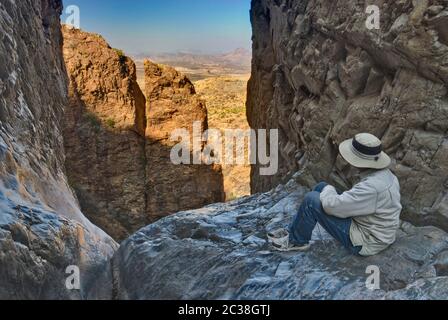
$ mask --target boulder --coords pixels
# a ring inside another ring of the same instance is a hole
[[[447,299],[448,291],[446,272],[446,254],[448,247],[448,234],[435,227],[415,227],[405,222],[401,223],[396,243],[377,256],[367,257],[353,256],[318,225],[314,232],[311,251],[303,253],[283,253],[272,250],[267,241],[265,233],[276,228],[287,226],[297,211],[307,190],[292,180],[286,185],[282,185],[269,192],[248,197],[224,204],[214,204],[201,209],[179,213],[163,219],[139,231],[123,243],[113,258],[114,281],[118,299],[281,299]],[[379,270],[379,290],[369,290],[371,271]]]

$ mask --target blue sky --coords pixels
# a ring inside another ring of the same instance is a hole
[[[251,30],[249,13],[250,7],[250,0],[130,0],[64,0],[64,6],[77,5],[80,9],[80,17],[81,29],[103,35],[111,46],[122,49],[129,54],[153,52],[170,52],[185,51],[209,53],[228,52],[238,48],[251,49]],[[65,13],[62,17],[62,22],[66,21]]]

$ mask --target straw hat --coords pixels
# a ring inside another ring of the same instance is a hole
[[[382,144],[380,139],[373,135],[368,133],[359,133],[352,139],[347,140],[340,144],[339,150],[343,158],[354,167],[361,168],[383,169],[389,167],[391,163],[391,159],[386,153],[382,151]]]

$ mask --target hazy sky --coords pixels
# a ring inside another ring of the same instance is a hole
[[[122,49],[129,54],[145,52],[160,52],[197,51],[206,53],[221,52],[228,52],[240,47],[250,49],[251,45],[250,6],[250,0],[133,0],[129,1],[119,0],[64,0],[64,6],[77,5],[80,9],[80,17],[81,29],[103,35],[111,46]],[[63,23],[67,15],[62,15]]]

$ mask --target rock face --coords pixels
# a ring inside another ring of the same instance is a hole
[[[199,121],[207,129],[207,113],[204,103],[197,98],[192,83],[172,68],[158,66],[149,62],[146,65],[146,92],[148,96],[148,104],[137,82],[135,63],[119,50],[111,48],[101,36],[64,27],[64,56],[70,81],[69,93],[70,104],[65,113],[64,140],[67,157],[66,164],[69,182],[76,192],[83,211],[94,222],[117,240],[122,240],[137,230],[160,218],[177,211],[196,208],[223,200],[223,184],[220,168],[201,165],[184,166],[172,164],[170,158],[171,148],[175,145],[169,141],[172,130],[180,127],[191,131],[194,121]]]
[[[199,135],[207,128],[207,114],[190,81],[170,68],[146,62],[147,106],[135,80],[135,68],[131,60],[111,48],[99,37],[68,29],[65,51],[70,78],[70,104],[64,115],[68,84],[62,53],[62,37],[59,18],[62,6],[61,0],[22,1],[0,0],[0,126],[0,299],[349,299],[448,299],[448,233],[434,226],[415,227],[407,222],[401,223],[397,243],[377,256],[363,258],[350,255],[319,227],[314,232],[312,250],[305,253],[278,253],[269,248],[265,236],[268,231],[287,225],[297,210],[307,190],[304,186],[325,178],[339,185],[347,184],[335,171],[337,144],[359,131],[370,131],[383,138],[387,151],[395,158],[394,169],[402,183],[406,218],[421,224],[433,224],[446,229],[447,199],[447,136],[446,1],[402,1],[382,5],[382,30],[366,32],[364,9],[346,0],[340,0],[336,6],[324,1],[253,0],[252,19],[254,26],[254,72],[249,88],[249,117],[253,128],[279,128],[281,132],[281,170],[275,177],[259,177],[253,174],[253,190],[264,190],[291,176],[289,182],[269,192],[166,217],[142,229],[125,241],[110,261],[117,244],[84,217],[65,177],[62,126],[63,117],[69,175],[83,206],[97,206],[99,214],[94,218],[121,237],[137,226],[183,208],[196,207],[222,198],[222,179],[218,168],[206,166],[172,166],[169,153],[174,143],[169,138],[173,130],[184,128],[192,135],[194,120],[201,124]],[[80,270],[80,289],[71,291],[67,285],[68,276],[77,266]],[[379,290],[369,290],[365,284],[371,270],[379,270]],[[90,175],[102,180],[93,185]]]
[[[444,1],[373,1],[380,9],[380,30],[368,30],[366,26],[369,17],[362,2],[343,0],[337,2],[314,0],[307,1],[263,0],[252,2],[251,15],[254,33],[253,52],[253,72],[248,91],[248,118],[252,128],[280,129],[280,170],[276,176],[259,176],[257,165],[252,168],[252,192],[269,190],[281,181],[287,181],[297,170],[302,170],[301,182],[309,186],[324,179],[343,187],[347,185],[335,174],[337,164],[338,144],[359,132],[370,132],[382,138],[385,149],[394,159],[393,169],[402,184],[403,217],[419,225],[431,224],[448,230],[448,99],[447,95],[448,71],[448,45],[446,33],[448,29],[448,3]]]
[[[67,95],[67,81],[62,55],[62,38],[59,19],[62,9],[62,0],[23,1],[0,0],[0,33],[2,37],[0,44],[0,258],[0,299],[76,299],[88,297],[100,297],[100,292],[91,290],[92,280],[96,278],[116,247],[115,242],[83,216],[65,178],[64,169],[64,152],[60,125]],[[79,267],[81,272],[81,290],[68,290],[65,285],[67,267],[73,265]]]
[[[147,98],[146,156],[147,162],[146,168],[148,188],[147,207],[151,215],[152,221],[178,211],[199,208],[207,204],[224,201],[223,179],[220,166],[200,164],[180,165],[173,164],[170,158],[172,148],[176,145],[178,141],[171,141],[171,134],[177,129],[185,129],[189,135],[191,147],[193,146],[193,137],[200,139],[204,132],[208,128],[207,111],[205,104],[196,94],[194,86],[188,78],[169,66],[160,65],[147,60],[144,64],[145,70],[145,94]],[[195,121],[199,125],[197,134],[193,130]],[[205,147],[204,143],[199,141],[200,151]],[[193,154],[189,153],[190,161],[193,162]]]
[[[306,190],[292,180],[285,186],[280,186],[270,192],[240,199],[230,203],[213,205],[197,210],[177,214],[166,218],[141,230],[123,243],[113,259],[117,298],[122,299],[444,299],[448,298],[447,258],[448,250],[448,234],[435,227],[415,227],[406,222],[402,223],[396,244],[379,255],[366,258],[351,255],[319,226],[313,234],[314,243],[310,251],[305,253],[280,253],[272,250],[267,243],[266,232],[279,227],[286,227],[298,209]],[[380,290],[369,290],[366,285],[370,272],[368,266],[377,266],[380,272]]]
[[[69,92],[70,103],[65,113],[64,142],[67,156],[66,165],[69,182],[76,192],[83,211],[90,219],[116,239],[122,239],[149,222],[146,212],[146,173],[145,136],[146,124],[145,98],[136,81],[136,72],[134,62],[119,51],[111,48],[101,36],[63,27],[64,45],[64,56],[70,81]]]
[[[274,190],[224,204],[217,204],[167,217],[139,231],[123,243],[113,259],[115,291],[119,299],[448,299],[448,234],[440,228],[448,229],[447,192],[448,156],[447,41],[447,1],[404,1],[390,2],[376,1],[380,8],[381,18],[380,30],[367,30],[366,23],[369,18],[364,6],[348,0],[334,2],[318,0],[253,0],[251,15],[254,32],[252,77],[248,89],[248,116],[252,129],[279,129],[280,143],[280,171],[274,176],[258,176],[258,165],[252,168],[252,192],[269,190],[283,181],[288,182]],[[377,256],[364,258],[351,255],[319,227],[314,232],[312,250],[305,253],[278,253],[269,248],[265,236],[268,231],[287,226],[298,209],[308,186],[325,179],[342,188],[349,187],[350,180],[339,172],[338,144],[361,131],[371,132],[382,138],[387,152],[394,158],[393,170],[399,177],[402,188],[405,219],[426,226],[416,227],[407,222],[401,223],[396,243]],[[373,270],[379,270],[379,290],[369,290],[366,285]]]

